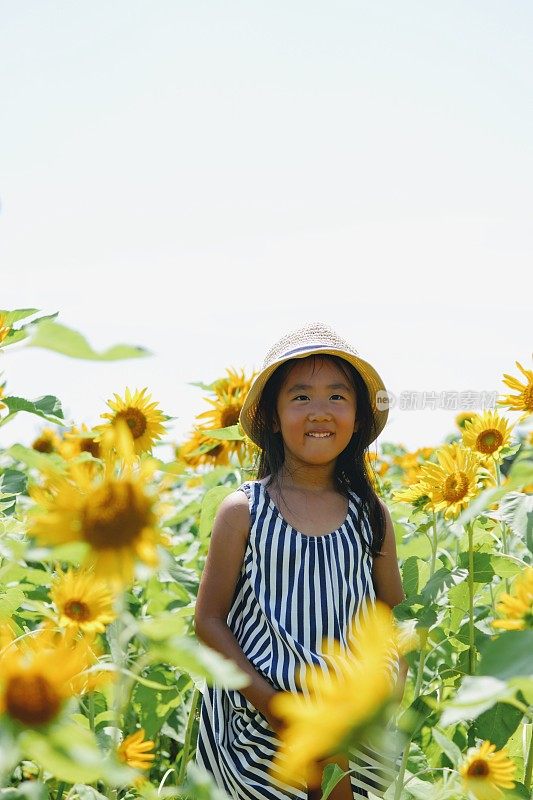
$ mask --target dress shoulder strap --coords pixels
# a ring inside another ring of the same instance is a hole
[[[247,498],[251,517],[253,522],[257,509],[258,503],[259,502],[261,485],[258,481],[246,481],[239,486],[237,490],[243,491]]]

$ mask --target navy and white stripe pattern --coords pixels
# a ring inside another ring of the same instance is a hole
[[[372,579],[372,556],[362,545],[361,536],[371,543],[372,531],[357,494],[351,493],[346,520],[336,531],[320,536],[303,535],[285,521],[259,480],[239,487],[248,495],[251,520],[250,534],[227,622],[248,659],[262,676],[277,690],[308,693],[305,681],[305,666],[313,664],[327,672],[328,656],[322,653],[324,637],[330,643],[334,638],[345,646],[350,624],[362,601],[373,603],[375,595]],[[217,785],[237,800],[307,800],[307,787],[293,787],[279,781],[269,773],[279,741],[265,718],[240,692],[216,687],[206,687],[201,707],[196,762],[212,774]],[[353,750],[349,762],[350,768],[358,772],[350,777],[354,798],[366,798],[369,791],[380,796],[394,778],[394,763],[369,748]]]

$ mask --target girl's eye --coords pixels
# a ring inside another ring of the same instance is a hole
[[[337,394],[333,395],[332,394],[332,399],[343,399],[345,398],[341,395]]]
[[[299,395],[293,398],[295,400],[305,400],[309,399],[308,396],[304,395]]]

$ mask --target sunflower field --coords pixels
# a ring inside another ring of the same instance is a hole
[[[220,378],[198,386],[199,412],[188,440],[173,444],[172,459],[157,458],[170,419],[146,388],[116,387],[116,393],[92,420],[65,421],[60,398],[50,395],[23,399],[7,374],[0,372],[0,428],[22,413],[39,417],[43,427],[35,440],[0,448],[0,800],[93,800],[142,797],[222,800],[228,796],[194,763],[202,690],[212,682],[235,690],[247,685],[247,678],[233,663],[198,640],[194,632],[195,601],[217,507],[224,497],[253,475],[257,452],[239,426],[239,411],[254,375],[228,368]],[[364,732],[386,740],[394,726],[397,744],[396,777],[385,792],[385,800],[531,798],[533,764],[533,371],[516,362],[503,377],[498,409],[458,414],[456,430],[439,444],[409,452],[401,444],[385,443],[367,458],[368,474],[393,517],[405,599],[392,610],[378,607],[357,660],[337,654],[340,668],[315,705],[304,709],[289,695],[279,698],[278,712],[286,719],[280,747],[298,755],[293,768],[312,775],[316,759],[358,742]],[[96,353],[83,335],[32,309],[0,310],[0,348],[40,347],[85,360],[117,360],[147,356],[141,348],[118,345]],[[403,697],[396,693],[387,666],[391,645],[409,667]],[[324,800],[344,773],[333,763],[320,776]]]

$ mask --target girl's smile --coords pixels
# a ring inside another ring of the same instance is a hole
[[[356,421],[356,397],[354,388],[344,372],[334,363],[328,359],[305,359],[291,368],[281,388],[276,405],[277,419],[273,429],[281,433],[286,455],[297,461],[312,464],[323,465],[335,460],[348,444],[354,432]]]

